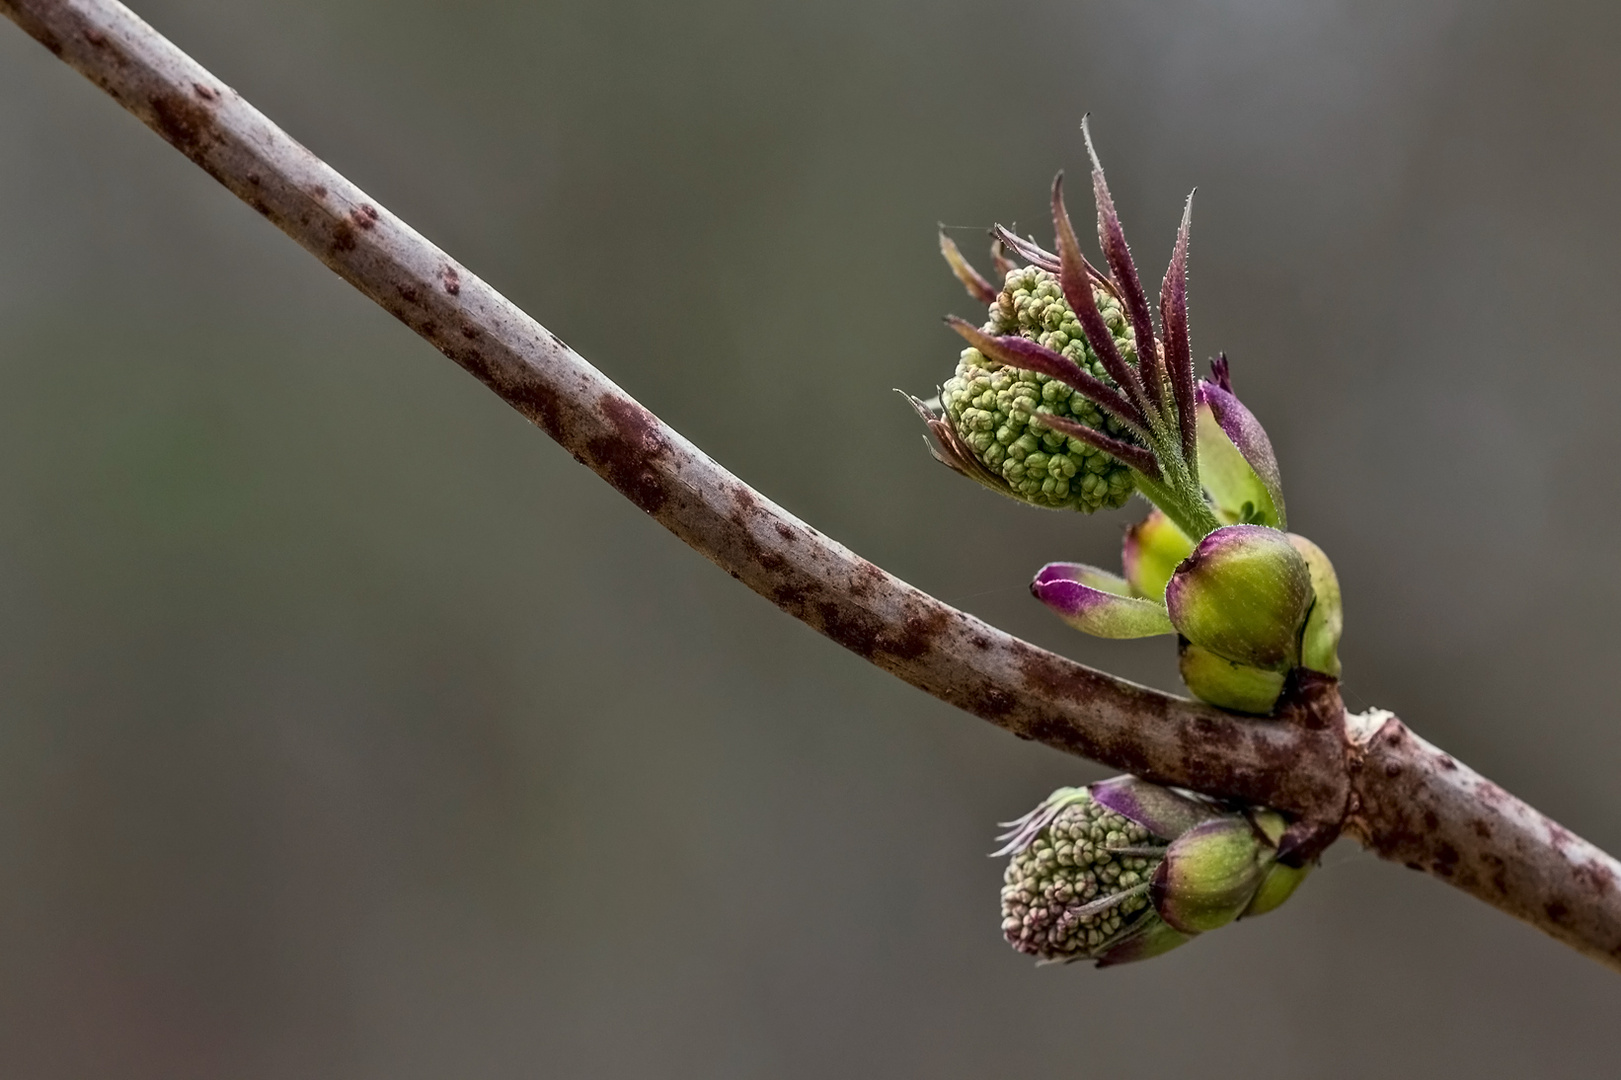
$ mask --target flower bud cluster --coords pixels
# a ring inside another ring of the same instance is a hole
[[[1012,854],[1001,895],[1003,934],[1014,949],[1047,962],[1095,961],[1104,966],[1149,959],[1240,918],[1265,914],[1285,902],[1309,873],[1309,867],[1291,867],[1278,861],[1278,843],[1286,830],[1283,818],[1271,810],[1235,808],[1126,775],[1084,788],[1060,788],[1032,812],[1013,822],[1000,855]]]
[[[1176,634],[1183,681],[1196,696],[1223,709],[1270,715],[1297,668],[1339,678],[1340,594],[1333,567],[1319,547],[1288,529],[1280,470],[1267,432],[1233,391],[1225,355],[1211,362],[1211,380],[1196,378],[1188,333],[1187,264],[1191,201],[1185,211],[1160,292],[1158,328],[1094,150],[1093,185],[1107,276],[1083,256],[1064,202],[1061,174],[1052,187],[1056,255],[999,227],[993,257],[1004,284],[995,289],[942,233],[941,254],[970,295],[990,309],[983,328],[951,316],[946,324],[969,344],[935,407],[912,399],[938,444],[935,457],[982,484],[1036,505],[1093,510],[1121,505],[1135,490],[1156,506],[1154,513],[1126,536],[1125,576],[1078,563],[1050,563],[1035,576],[1031,591],[1077,630],[1114,639]],[[1005,257],[1008,249],[1030,264],[1022,267]]]
[[[1159,859],[1115,852],[1148,844],[1151,838],[1146,828],[1096,803],[1085,789],[1075,789],[1075,797],[1008,863],[1001,894],[1004,935],[1015,950],[1046,959],[1084,958],[1115,937],[1150,907],[1144,887]],[[1098,910],[1096,901],[1130,892],[1117,904]]]
[[[1084,256],[1065,205],[1062,173],[1051,189],[1055,252],[997,226],[992,253],[1000,288],[978,273],[942,230],[940,253],[970,296],[989,310],[982,327],[951,315],[945,323],[968,344],[937,402],[910,399],[929,430],[936,459],[988,488],[1038,506],[1089,511],[1122,505],[1135,491],[1155,506],[1152,514],[1126,533],[1122,575],[1080,563],[1048,563],[1031,582],[1033,594],[1074,628],[1109,639],[1175,635],[1184,682],[1195,696],[1220,708],[1275,716],[1284,687],[1340,676],[1341,596],[1333,566],[1319,547],[1288,529],[1280,472],[1268,434],[1232,389],[1225,355],[1211,362],[1210,381],[1195,376],[1188,318],[1189,198],[1155,306],[1139,276],[1088,132],[1103,270]],[[1275,811],[1220,802],[1127,776],[1083,788],[1062,788],[1012,826],[998,855],[1011,855],[1001,894],[1003,936],[1018,950],[1054,963],[1088,959],[1105,966],[1155,957],[1236,919],[1266,913],[1285,901],[1308,873],[1295,845],[1280,853],[1288,823]]]
[[[963,350],[954,375],[942,388],[940,401],[946,418],[980,464],[1002,479],[1013,496],[1042,507],[1091,511],[1123,506],[1135,489],[1131,469],[1104,451],[1056,431],[1041,421],[1042,413],[1070,419],[1123,440],[1131,439],[1124,426],[1058,379],[999,363],[972,346]],[[1070,360],[1108,385],[1113,385],[1087,341],[1055,275],[1033,266],[1011,270],[991,306],[983,332],[998,336],[1018,336],[1037,343]],[[1131,333],[1117,300],[1096,289],[1098,307],[1122,351],[1135,355]]]

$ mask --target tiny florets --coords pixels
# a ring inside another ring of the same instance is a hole
[[[1017,951],[1050,960],[1085,959],[1140,920],[1156,918],[1147,895],[1140,891],[1101,911],[1095,911],[1095,901],[1146,885],[1160,859],[1109,849],[1138,848],[1155,842],[1147,829],[1083,796],[1063,808],[1023,849],[1014,854],[1006,870],[1001,895],[1004,935]],[[1081,910],[1091,904],[1095,914]]]
[[[1130,469],[1108,453],[1055,432],[1040,423],[1040,410],[1079,422],[1125,442],[1133,440],[1123,427],[1065,384],[1047,376],[998,364],[973,347],[963,350],[955,374],[943,387],[940,402],[951,424],[975,457],[1021,498],[1037,505],[1086,511],[1123,506],[1135,490]],[[1062,354],[1108,385],[1114,385],[1090,346],[1054,275],[1033,266],[1009,270],[1003,288],[990,306],[986,334],[1024,337]],[[1117,299],[1100,289],[1095,291],[1099,309],[1123,353],[1135,357],[1133,334]]]

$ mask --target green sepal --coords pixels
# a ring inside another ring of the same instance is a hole
[[[1192,936],[1176,929],[1155,915],[1151,914],[1140,920],[1138,925],[1115,943],[1106,947],[1098,957],[1096,967],[1103,968],[1151,959],[1164,954],[1192,940]]]
[[[1275,863],[1267,873],[1255,895],[1242,914],[1243,918],[1255,917],[1272,911],[1288,900],[1313,869],[1310,864],[1297,868]]]

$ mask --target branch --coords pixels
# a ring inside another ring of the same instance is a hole
[[[1621,970],[1621,863],[1413,733],[1389,713],[1373,709],[1354,734],[1353,805],[1345,830],[1384,858],[1433,875],[1530,924],[1616,970]]]
[[[114,0],[0,0],[0,10],[347,281],[477,378],[672,533],[791,615],[886,671],[1016,735],[1147,778],[1289,812],[1309,828],[1308,854],[1345,828],[1382,856],[1431,873],[1621,971],[1621,865],[1417,738],[1387,713],[1348,722],[1334,684],[1294,687],[1278,720],[1247,719],[1127,682],[1030,645],[931,597],[875,566],[765,499],[663,423],[552,334],[283,132],[236,93]]]

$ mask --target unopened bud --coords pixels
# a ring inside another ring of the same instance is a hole
[[[1238,918],[1251,902],[1275,859],[1275,851],[1245,818],[1236,815],[1203,824],[1183,834],[1170,847],[1154,875],[1150,891],[1157,912],[1171,926],[1190,935],[1216,929]]]
[[[1084,632],[1106,638],[1137,638],[1173,633],[1164,603],[1130,595],[1130,585],[1124,578],[1085,564],[1071,563],[1053,563],[1046,566],[1038,573],[1031,586],[1032,593],[1071,626]]]
[[[1167,587],[1166,597],[1170,618],[1180,633],[1195,644],[1234,662],[1275,671],[1287,670],[1298,658],[1300,633],[1312,601],[1311,581],[1306,562],[1284,533],[1264,526],[1236,525],[1220,528],[1207,535],[1177,569]]]

